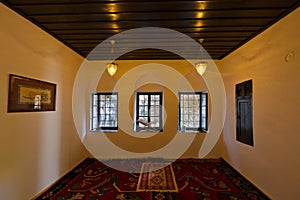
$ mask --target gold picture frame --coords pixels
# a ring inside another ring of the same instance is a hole
[[[12,74],[9,74],[9,81],[8,104],[8,112],[28,112],[49,111],[55,111],[56,88],[56,84],[43,81]]]

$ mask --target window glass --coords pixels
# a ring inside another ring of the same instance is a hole
[[[99,92],[101,93],[94,93],[92,94],[91,125],[91,130],[94,131],[101,131],[118,130],[118,97],[117,93],[103,93]]]
[[[136,102],[135,117],[136,115],[135,131],[162,131],[162,92],[137,92],[136,95]]]
[[[179,120],[178,127],[179,131],[183,132],[194,131],[206,132],[207,130],[207,114],[208,116],[207,109],[207,93],[201,92],[181,92],[179,93],[179,97],[178,122]]]

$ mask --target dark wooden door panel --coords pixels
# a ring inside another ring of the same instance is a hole
[[[253,145],[253,139],[252,120],[252,110],[251,99],[242,99],[237,101],[238,106],[237,127],[237,140],[250,145]]]
[[[252,105],[252,80],[250,80],[236,85],[236,139],[241,142],[252,146],[254,145],[253,138],[253,126]]]

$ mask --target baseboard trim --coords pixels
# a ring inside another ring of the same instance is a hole
[[[75,164],[61,176],[59,177],[53,182],[37,193],[30,199],[33,200],[40,196],[41,195],[46,191],[56,184],[58,181],[59,180],[65,176],[73,169],[89,157],[86,157],[82,158],[79,162]]]

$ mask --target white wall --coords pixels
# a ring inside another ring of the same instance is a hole
[[[223,136],[225,148],[223,154],[226,160],[265,192],[273,199],[299,199],[300,195],[299,187],[300,185],[300,156],[299,152],[300,142],[300,105],[299,107],[300,97],[299,89],[300,83],[300,42],[299,38],[300,32],[300,8],[293,12],[242,47],[230,55],[223,59],[219,67],[223,76],[225,84],[227,97],[227,113]],[[254,147],[248,146],[236,141],[235,128],[235,84],[249,79],[253,79],[253,107]],[[284,60],[289,53],[291,54],[288,62]]]
[[[59,178],[87,155],[85,149],[78,138],[74,125],[71,108],[73,83],[77,71],[83,59],[71,50],[31,23],[1,4],[0,5],[0,76],[0,94],[1,92],[0,104],[0,199],[18,200],[23,199],[28,199]],[[12,113],[7,113],[8,91],[8,78],[10,73],[38,79],[50,82],[57,84],[56,111],[46,112]]]

